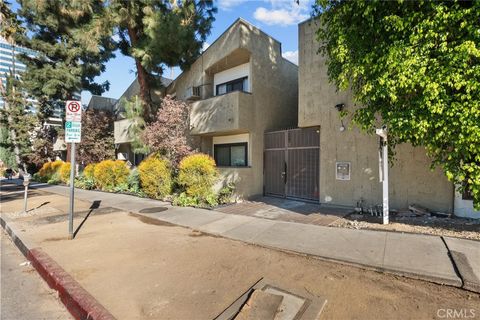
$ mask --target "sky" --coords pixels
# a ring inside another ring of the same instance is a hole
[[[236,19],[240,17],[248,21],[282,43],[282,55],[291,61],[298,64],[298,23],[308,19],[310,17],[311,7],[315,0],[299,0],[299,5],[293,0],[214,0],[218,10],[210,35],[207,39],[204,48],[215,41]],[[116,57],[110,60],[106,66],[106,71],[95,79],[99,82],[109,81],[110,85],[109,91],[105,92],[103,96],[114,98],[119,98],[135,78],[135,66],[132,58],[124,56],[118,51]],[[91,94],[87,92],[82,92],[82,104],[88,104]],[[182,72],[177,68],[173,68],[173,78],[175,78]],[[172,74],[171,70],[165,70],[164,76],[168,78],[172,78]],[[16,7],[15,1],[13,6]]]

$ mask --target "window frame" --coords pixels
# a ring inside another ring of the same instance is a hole
[[[248,80],[249,76],[245,76],[240,78],[235,79],[225,82],[221,83],[216,85],[215,90],[215,95],[218,96],[224,95],[229,93],[238,91],[245,92],[249,92],[243,86],[245,80]],[[241,82],[242,84],[242,88],[241,90],[237,90],[227,91],[228,85],[232,85],[235,83],[239,83]],[[226,87],[226,92],[224,93],[219,94],[219,87],[225,85]]]
[[[241,142],[237,143],[226,143],[214,144],[213,148],[214,150],[214,159],[216,163],[218,163],[217,158],[217,148],[220,147],[228,147],[229,149],[229,165],[219,165],[217,164],[218,167],[236,167],[240,168],[249,167],[248,148],[248,142]],[[231,148],[237,146],[244,146],[245,148],[245,165],[232,165],[232,150]]]

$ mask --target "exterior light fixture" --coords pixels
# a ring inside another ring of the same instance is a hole
[[[340,104],[336,104],[335,107],[338,111],[339,112],[341,113],[344,109],[345,108],[345,104],[341,103]],[[346,128],[345,127],[343,123],[343,119],[341,119],[341,124],[340,129],[339,127],[340,132],[344,132]]]

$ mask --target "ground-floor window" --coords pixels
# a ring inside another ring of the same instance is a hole
[[[214,158],[217,166],[224,166],[239,167],[248,165],[248,142],[242,143],[218,144],[214,144]]]

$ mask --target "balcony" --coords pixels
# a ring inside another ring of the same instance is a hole
[[[192,135],[205,135],[217,133],[226,133],[245,132],[249,130],[253,123],[253,100],[251,94],[243,91],[237,91],[203,100],[197,101],[192,103],[192,107],[190,115],[190,127]]]

